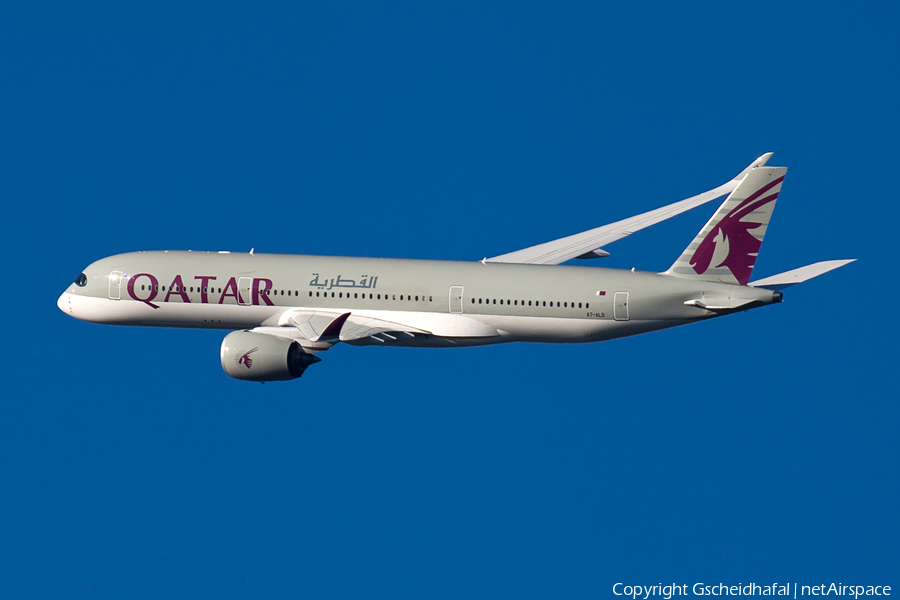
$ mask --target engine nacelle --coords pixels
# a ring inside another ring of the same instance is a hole
[[[235,331],[225,337],[222,344],[220,354],[223,369],[230,376],[237,379],[262,382],[289,380],[300,377],[308,366],[322,360],[317,357],[304,351],[296,341],[271,335],[244,331]]]

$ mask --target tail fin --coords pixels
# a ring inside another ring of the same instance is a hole
[[[787,170],[787,167],[758,167],[750,171],[666,273],[676,277],[745,285],[749,282],[753,268]]]

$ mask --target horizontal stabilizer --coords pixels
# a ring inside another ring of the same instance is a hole
[[[749,283],[748,285],[752,287],[763,287],[768,289],[779,290],[808,280],[855,261],[857,259],[844,259],[819,262]]]

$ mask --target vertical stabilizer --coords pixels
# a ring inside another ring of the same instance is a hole
[[[787,167],[759,167],[750,170],[743,180],[729,196],[673,265],[665,273],[676,277],[745,285],[749,282],[753,268],[787,170]]]

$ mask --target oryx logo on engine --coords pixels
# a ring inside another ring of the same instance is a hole
[[[259,347],[254,347],[236,359],[236,363],[240,365],[244,365],[248,369],[250,369],[252,365],[253,359],[250,358],[250,354],[259,350]]]

